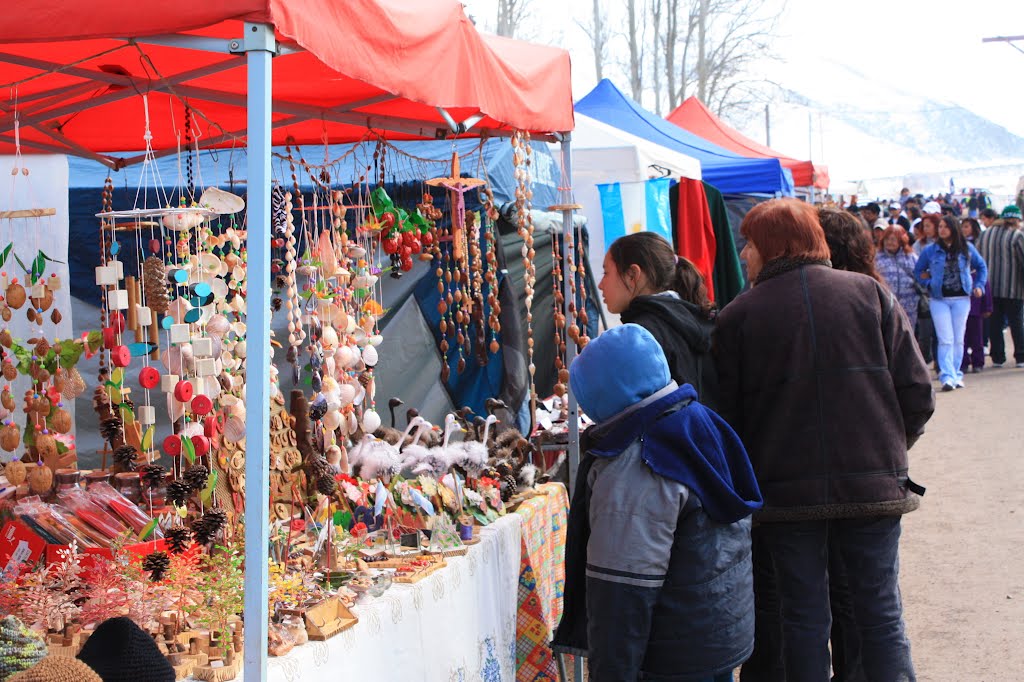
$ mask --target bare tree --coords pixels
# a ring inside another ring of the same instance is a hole
[[[605,66],[609,57],[609,44],[611,36],[605,16],[605,10],[601,0],[593,0],[591,18],[589,24],[576,20],[577,24],[589,38],[594,60],[596,79],[600,82],[605,76]]]
[[[498,0],[498,10],[495,31],[496,35],[512,38],[522,37],[521,33],[523,29],[524,20],[529,16],[531,7],[531,0]]]
[[[655,111],[659,116],[663,114],[662,103],[663,90],[662,85],[663,71],[661,67],[664,59],[665,46],[663,40],[663,0],[650,0],[650,8],[653,31],[653,43],[655,48],[652,52],[652,59],[651,70],[655,100]]]
[[[644,87],[644,46],[646,34],[645,3],[641,0],[627,0],[626,4],[627,12],[627,39],[629,50],[628,72],[630,88],[633,100],[640,103]]]

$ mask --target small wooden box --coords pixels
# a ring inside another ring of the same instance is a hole
[[[310,640],[324,641],[357,623],[359,619],[336,597],[331,597],[306,610],[305,617],[307,632]]]

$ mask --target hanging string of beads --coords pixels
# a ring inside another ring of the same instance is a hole
[[[488,324],[491,334],[489,349],[491,354],[497,353],[500,347],[497,337],[500,332],[500,317],[501,311],[498,286],[497,231],[498,210],[495,206],[493,192],[489,186],[485,186],[484,219],[486,245],[485,250],[486,267],[484,275],[487,293],[488,315]]]
[[[301,324],[301,305],[296,286],[296,243],[293,201],[297,201],[299,211],[304,212],[304,200],[300,188],[290,144],[286,148],[288,155],[293,188],[293,193],[287,193],[285,206],[287,214],[285,245],[284,287],[286,294],[286,304],[289,338],[289,347],[286,358],[289,363],[293,364],[293,374],[298,380],[298,349],[306,337]]]
[[[575,238],[574,261],[571,266],[572,272],[571,286],[573,287],[573,307],[578,300],[578,313],[575,317],[576,321],[575,325],[569,329],[570,337],[576,342],[578,350],[582,350],[589,341],[588,329],[589,319],[587,308],[587,302],[588,298],[586,260],[583,247],[583,227],[574,225]]]
[[[566,240],[572,239],[565,235],[561,241],[558,234],[551,234],[552,281],[554,329],[555,366],[557,378],[554,388],[554,393],[559,397],[565,396],[568,378],[563,381],[562,374],[566,367],[565,363],[566,351],[565,333],[566,323],[566,314],[564,290],[564,277],[562,265],[562,250],[568,247]],[[558,247],[562,242],[562,249]]]
[[[531,212],[532,208],[532,149],[528,132],[516,131],[511,139],[517,184],[515,204],[518,234],[523,241],[521,252],[525,274],[524,279],[527,339],[527,356],[530,379],[530,402],[535,403],[537,397],[536,393],[535,374],[532,304],[536,279],[534,241],[534,226]]]

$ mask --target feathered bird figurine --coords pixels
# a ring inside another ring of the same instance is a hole
[[[407,443],[401,447],[402,465],[403,476],[410,477],[414,476],[413,471],[416,466],[429,455],[430,449],[420,442],[424,434],[434,428],[423,417],[415,416],[409,422],[409,427],[415,427],[415,431]]]
[[[488,440],[491,426],[499,420],[493,414],[482,420],[484,429],[479,434],[479,440],[466,440],[460,443],[456,443],[448,448],[451,453],[451,464],[460,469],[468,479],[478,478],[487,466],[489,457],[489,451],[486,444]]]
[[[401,458],[397,447],[375,437],[371,434],[366,434],[353,450],[351,458],[354,471],[358,471],[359,479],[368,480],[376,478],[384,480],[388,480],[401,470]]]
[[[391,419],[390,426],[380,426],[374,432],[374,436],[391,444],[396,446],[400,445],[403,441],[402,435],[395,426],[395,408],[405,403],[400,398],[394,397],[389,400],[389,410]]]
[[[428,448],[437,446],[441,444],[441,436],[440,432],[429,427],[429,422],[427,427],[420,435],[423,444]],[[411,408],[406,413],[407,421],[410,421],[419,415],[418,410]]]
[[[451,466],[451,459],[454,453],[449,444],[450,438],[456,429],[462,430],[455,415],[447,414],[445,422],[443,441],[440,446],[430,448],[427,455],[420,460],[413,470],[415,475],[425,475],[437,479],[443,476]]]

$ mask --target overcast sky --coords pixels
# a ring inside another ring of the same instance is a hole
[[[896,84],[937,100],[962,105],[1024,136],[1024,55],[1005,44],[982,44],[981,38],[999,35],[1024,35],[1024,0],[927,0],[788,0],[776,49],[786,64],[770,68],[770,75],[781,80],[788,78],[802,81],[835,77],[822,59],[849,66],[882,84]],[[574,95],[578,99],[595,85],[593,60],[586,37],[574,21],[588,19],[593,0],[530,0],[537,37],[566,46],[572,54]],[[467,0],[467,11],[484,24],[493,21],[497,0]],[[610,13],[621,11],[619,0],[603,0]],[[864,109],[885,109],[886,101],[864,102]],[[779,0],[765,0],[771,6]]]

